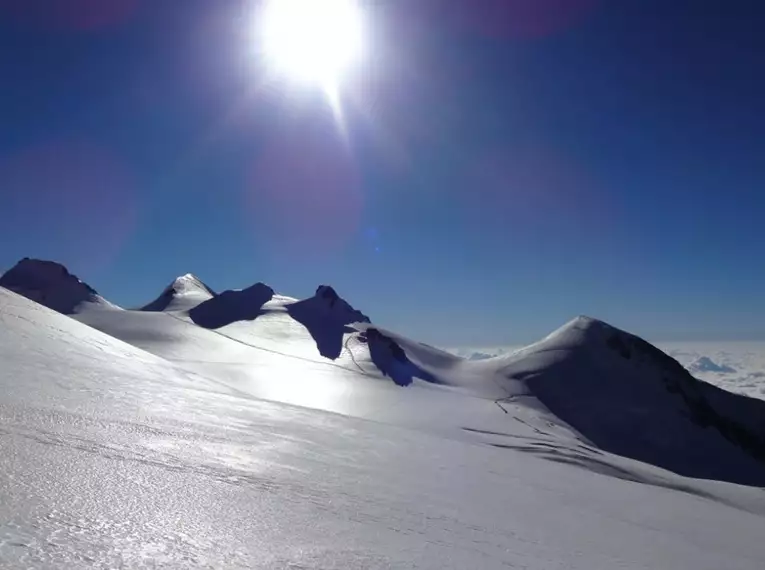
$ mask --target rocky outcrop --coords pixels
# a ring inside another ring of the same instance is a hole
[[[66,267],[56,262],[36,259],[24,258],[11,269],[0,277],[0,285],[14,292],[63,314],[73,314],[80,311],[87,305],[95,307],[112,308],[117,308],[104,299],[91,287],[69,272]]]

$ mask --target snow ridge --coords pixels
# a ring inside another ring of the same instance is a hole
[[[660,466],[688,476],[759,485],[765,481],[765,425],[761,420],[765,415],[765,402],[730,393],[696,379],[677,361],[643,339],[596,319],[580,315],[541,341],[511,355],[483,362],[496,364],[501,381],[523,384],[524,389],[515,391],[535,397],[553,413],[602,449]]]

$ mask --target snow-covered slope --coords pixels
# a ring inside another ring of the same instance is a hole
[[[508,430],[500,423],[510,419],[535,435],[567,445],[578,442],[690,476],[765,486],[765,433],[760,418],[765,416],[761,403],[724,393],[696,381],[679,364],[643,340],[594,319],[579,317],[545,339],[506,358],[469,362],[377,327],[329,287],[321,286],[314,297],[301,301],[274,295],[271,288],[258,283],[247,290],[227,292],[184,311],[158,313],[127,311],[119,313],[83,312],[76,318],[109,334],[182,365],[187,369],[218,378],[252,395],[382,421],[425,428],[440,433],[450,433],[467,426],[479,433]],[[276,380],[268,374],[277,365],[283,372]],[[407,392],[395,389],[395,385],[413,387]]]
[[[76,316],[79,321],[194,371],[221,379],[254,396],[361,417],[396,423],[416,424],[459,431],[475,415],[473,407],[494,409],[490,417],[500,411],[491,402],[471,399],[445,423],[444,408],[454,408],[455,394],[448,392],[433,394],[429,391],[402,392],[371,360],[367,344],[362,341],[362,333],[351,326],[354,321],[367,318],[338,297],[330,307],[330,299],[320,295],[302,301],[279,295],[260,305],[271,290],[262,285],[251,288],[254,292],[243,295],[224,293],[187,311],[161,312],[123,311],[118,318],[97,311],[84,312]],[[204,324],[221,324],[235,315],[248,320],[237,321],[218,328],[206,328],[193,322],[204,314]],[[334,360],[321,355],[319,342],[325,351],[335,351],[340,354]],[[421,406],[420,399],[428,399],[432,402],[426,409]],[[491,425],[478,420],[475,426],[490,429]],[[310,328],[292,317],[296,313]]]
[[[424,383],[401,389],[388,380],[378,382],[362,373],[273,353],[258,370],[263,382],[276,384],[295,375],[319,382],[319,393],[336,379],[417,400],[417,406],[391,413],[383,424],[258,400],[229,379],[196,375],[0,288],[0,524],[0,566],[41,568],[184,567],[259,568],[517,568],[593,570],[620,568],[691,570],[753,570],[765,561],[765,501],[760,490],[683,478],[594,450],[587,452],[583,443],[543,436],[489,402],[457,389]],[[463,407],[477,419],[459,436],[390,425],[397,414],[416,414],[460,425]],[[167,315],[146,315],[156,327],[175,321],[190,331],[213,332]],[[450,359],[419,344],[419,356],[435,367]],[[479,433],[479,424],[497,419],[493,433]],[[558,454],[559,461],[547,461],[543,453]]]
[[[497,418],[472,411],[496,400],[503,413],[513,404],[513,418],[530,429],[570,441],[579,439],[598,448],[691,476],[765,486],[765,430],[763,405],[695,381],[678,363],[644,341],[593,319],[579,318],[534,345],[503,358],[473,362],[462,360],[372,325],[369,318],[346,302],[330,286],[320,286],[313,297],[301,301],[277,295],[261,282],[241,291],[227,291],[219,295],[190,273],[174,280],[157,299],[139,311],[105,311],[96,309],[112,307],[93,290],[56,263],[25,259],[0,279],[0,284],[64,313],[76,313],[79,320],[128,343],[179,364],[188,370],[221,379],[252,395],[368,418],[449,431],[459,423],[480,431],[493,431]],[[277,363],[286,373],[276,382],[268,373]],[[391,389],[388,383],[417,388],[408,394]],[[456,393],[470,394],[469,404],[455,404]],[[439,414],[458,405],[459,412],[449,411],[447,422]]]
[[[152,302],[144,306],[141,310],[150,312],[169,311],[181,311],[188,310],[201,303],[214,297],[216,293],[206,285],[197,277],[189,273],[177,278],[165,288],[161,294]]]
[[[663,467],[688,476],[732,481],[746,484],[765,485],[765,402],[731,394],[695,379],[676,361],[642,339],[591,318],[579,317],[541,341],[509,356],[475,363],[477,367],[496,371],[495,382],[502,384],[508,392],[507,401],[535,400],[544,405],[553,415],[572,427],[601,449]]]
[[[73,314],[86,309],[114,309],[119,308],[104,299],[91,287],[69,272],[63,265],[50,261],[24,258],[8,271],[0,276],[0,286],[15,292],[63,314]]]

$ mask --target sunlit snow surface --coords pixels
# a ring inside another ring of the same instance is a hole
[[[477,391],[418,382],[402,389],[377,373],[351,334],[338,361],[324,360],[306,330],[280,312],[278,298],[267,315],[215,331],[198,328],[182,313],[120,311],[119,320],[97,311],[79,317],[141,347],[137,348],[0,288],[0,567],[69,568],[468,568],[593,569],[640,568],[705,570],[762,568],[765,557],[765,498],[761,489],[689,479],[593,449],[562,424],[546,425],[544,414],[518,408],[507,414],[494,403],[485,385]],[[464,379],[460,362],[427,347],[410,347],[412,359]],[[552,461],[528,452],[537,449],[578,461]]]

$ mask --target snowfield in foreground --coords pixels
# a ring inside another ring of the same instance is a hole
[[[520,354],[493,362],[470,362],[376,328],[329,288],[320,288],[315,297],[299,302],[258,286],[218,297],[195,279],[188,278],[146,310],[128,311],[97,303],[79,310],[75,320],[0,288],[0,566],[45,568],[184,567],[261,568],[458,568],[752,570],[765,564],[765,492],[755,484],[765,480],[758,454],[761,403],[699,388],[634,337],[595,321],[579,318]],[[206,329],[213,306],[228,324]],[[229,323],[240,302],[249,317]],[[706,480],[678,475],[682,471],[704,474]],[[214,302],[196,316],[192,307]],[[688,451],[681,445],[690,441],[700,449]],[[749,486],[731,483],[750,478]]]

